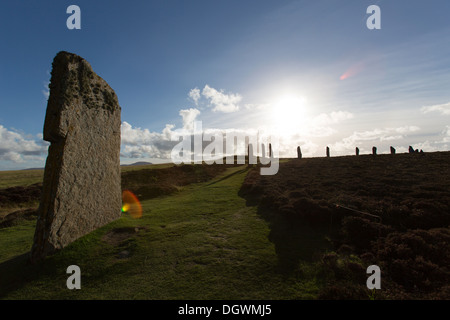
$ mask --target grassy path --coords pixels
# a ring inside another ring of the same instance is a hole
[[[132,219],[126,216],[80,239],[37,266],[25,265],[26,253],[31,244],[34,231],[33,223],[0,230],[0,298],[13,299],[291,299],[314,298],[321,286],[314,278],[314,264],[300,261],[296,271],[289,274],[279,272],[279,261],[274,244],[269,239],[270,229],[267,221],[261,218],[255,206],[247,206],[245,200],[237,195],[247,171],[244,166],[227,169],[224,174],[209,182],[187,186],[177,194],[142,202],[144,213],[142,219]],[[81,290],[70,290],[66,288],[66,267],[74,264],[81,268]]]

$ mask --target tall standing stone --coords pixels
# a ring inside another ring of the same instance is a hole
[[[253,148],[253,146],[250,142],[248,145],[248,164],[256,164],[256,159],[254,155]]]
[[[59,52],[53,61],[49,97],[44,126],[44,139],[50,143],[45,169],[43,187],[33,245],[31,251],[31,261],[35,262],[57,250],[63,248],[80,237],[120,217],[121,211],[120,142],[121,111],[116,94],[104,80],[94,73],[89,63],[77,55],[66,52]]]
[[[390,153],[392,154],[396,154],[396,149],[394,147],[390,146]]]
[[[330,149],[327,145],[326,150],[326,156],[329,157],[330,157]]]
[[[356,156],[359,156],[360,151],[358,147],[357,148],[356,146],[355,151]]]
[[[298,159],[302,159],[302,154],[300,146],[298,146],[297,149],[297,153]]]
[[[373,146],[372,150],[372,154],[375,155],[377,155],[377,147]]]

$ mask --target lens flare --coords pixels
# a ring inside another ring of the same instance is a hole
[[[340,80],[345,80],[351,77],[353,77],[362,72],[365,68],[365,63],[363,62],[359,62],[350,67],[345,73],[340,76]]]
[[[138,218],[142,217],[142,207],[138,199],[131,191],[125,190],[124,190],[122,194],[122,204],[123,202],[122,209],[121,209],[123,213],[129,213],[132,218]]]

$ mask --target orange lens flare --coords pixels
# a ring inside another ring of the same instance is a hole
[[[142,207],[138,199],[131,191],[125,190],[124,190],[122,194],[122,212],[125,213],[129,213],[132,218],[138,218],[142,217]]]

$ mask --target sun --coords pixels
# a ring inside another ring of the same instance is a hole
[[[307,102],[305,97],[294,95],[288,94],[290,95],[284,95],[275,100],[271,107],[270,118],[269,120],[275,130],[282,134],[294,133],[300,131],[302,126],[305,121],[307,114]]]

